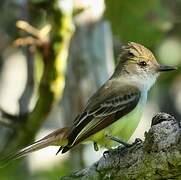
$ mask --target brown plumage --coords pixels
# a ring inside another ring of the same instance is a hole
[[[119,58],[120,61],[124,61],[125,59],[125,61],[129,58],[144,58],[142,59],[147,60],[156,61],[156,60],[152,52],[148,49],[140,44],[133,42],[129,42],[129,43],[121,48]]]

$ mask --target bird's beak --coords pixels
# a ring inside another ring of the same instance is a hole
[[[178,68],[174,67],[165,65],[159,65],[157,71],[159,72],[163,72],[175,70]]]

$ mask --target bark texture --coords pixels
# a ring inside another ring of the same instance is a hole
[[[167,179],[181,179],[181,123],[172,116],[165,113],[159,113],[152,119],[152,125],[149,132],[145,132],[145,141],[143,142],[138,141],[136,144],[131,147],[127,148],[121,146],[104,154],[104,156],[97,162],[92,165],[92,166],[74,173],[68,176],[60,178],[63,180],[69,180],[73,179],[90,180],[111,179],[120,180],[124,179],[125,180],[140,180],[144,179],[148,180]]]

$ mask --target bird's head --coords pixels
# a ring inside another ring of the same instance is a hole
[[[151,51],[145,47],[139,44],[134,42],[130,42],[125,46],[122,47],[120,56],[119,57],[119,62],[116,68],[115,73],[116,74],[124,73],[129,75],[129,76],[139,80],[143,82],[145,84],[146,82],[151,84],[150,85],[150,86],[155,82],[156,78],[159,74],[160,72],[164,72],[174,70],[177,68],[169,66],[159,64]]]

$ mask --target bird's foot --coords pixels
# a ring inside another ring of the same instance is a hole
[[[106,135],[107,138],[111,140],[115,141],[122,145],[123,146],[119,146],[117,149],[122,156],[125,156],[123,155],[127,152],[131,152],[136,149],[140,149],[138,148],[142,147],[142,140],[138,138],[136,138],[134,142],[131,144],[128,143],[121,139],[108,135]],[[103,157],[106,158],[110,155],[113,150],[111,149],[109,150],[108,150],[103,153]]]
[[[142,147],[143,142],[140,138],[136,138],[134,142],[131,147],[131,151],[134,149],[140,149],[138,148]]]
[[[107,150],[103,152],[103,156],[105,159],[109,156],[110,152],[111,151]]]
[[[121,139],[110,135],[106,135],[106,139],[107,137],[108,139],[116,142],[123,145],[123,146],[128,147],[132,146],[132,144],[130,144]]]
[[[134,142],[132,144],[128,144],[130,145],[125,148],[121,147],[120,148],[119,150],[122,154],[123,152],[123,151],[127,150],[125,151],[130,152],[131,152],[136,149],[140,149],[138,148],[142,147],[142,140],[138,138],[136,138]]]
[[[128,143],[123,140],[113,136],[106,134],[106,138],[109,140],[114,141],[122,145],[124,146],[122,147],[127,147],[127,148],[131,146],[132,145]],[[110,149],[108,150],[103,153],[103,157],[106,158],[115,150],[112,149]],[[118,152],[120,150],[118,147]]]
[[[114,154],[114,149],[109,149],[103,152],[103,156],[104,158],[108,158],[113,152]]]

